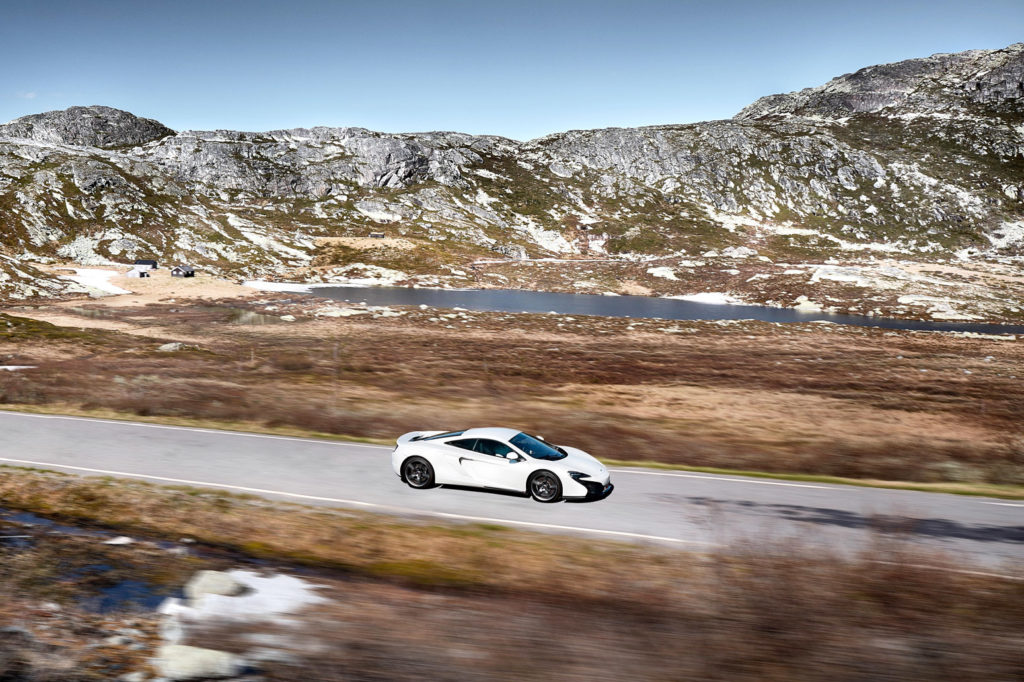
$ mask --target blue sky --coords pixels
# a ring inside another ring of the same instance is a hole
[[[862,66],[972,48],[999,48],[1024,39],[1024,2],[1014,0],[943,1],[729,2],[564,0],[332,2],[322,0],[242,1],[0,0],[0,121],[79,104],[105,104],[157,119],[175,129],[233,129],[254,131],[316,125],[353,125],[393,132],[452,130],[525,139],[570,129],[690,122],[729,117],[759,96],[817,85]]]

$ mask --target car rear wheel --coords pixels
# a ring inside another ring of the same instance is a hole
[[[531,496],[536,500],[540,502],[547,503],[555,502],[561,498],[562,488],[560,481],[556,475],[547,471],[541,471],[534,474],[531,478],[529,484],[529,491]]]
[[[424,459],[420,457],[411,457],[403,463],[402,471],[403,478],[410,487],[417,489],[425,489],[433,486],[434,482],[434,472],[432,466]]]

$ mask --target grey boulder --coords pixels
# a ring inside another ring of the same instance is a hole
[[[249,667],[244,659],[229,652],[182,645],[164,645],[158,650],[155,666],[160,675],[170,680],[187,680],[227,678],[235,677],[243,673]]]
[[[246,592],[248,588],[229,574],[221,571],[204,570],[196,573],[184,587],[184,593],[193,607],[206,595],[237,596]]]

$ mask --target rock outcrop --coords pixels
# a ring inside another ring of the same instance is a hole
[[[206,595],[215,595],[232,597],[240,595],[246,592],[248,588],[228,573],[222,571],[204,570],[196,573],[184,587],[184,592],[192,606],[196,606]],[[181,348],[184,344],[175,344]],[[160,346],[160,350],[164,350],[164,346]]]
[[[173,130],[154,120],[138,117],[128,112],[104,106],[77,106],[61,111],[54,111],[23,117],[5,125],[0,125],[0,137],[22,138],[44,143],[106,148],[135,146],[176,134]]]

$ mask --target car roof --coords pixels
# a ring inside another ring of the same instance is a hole
[[[519,430],[503,427],[479,427],[466,430],[461,437],[489,438],[498,440],[507,441],[519,433]]]

